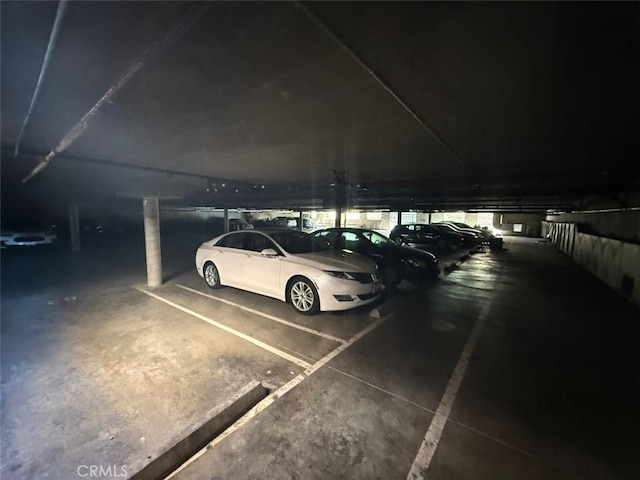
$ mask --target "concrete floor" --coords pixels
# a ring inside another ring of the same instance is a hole
[[[168,237],[163,244],[165,285],[145,295],[143,244],[100,240],[89,245],[81,252],[30,250],[2,252],[2,463],[1,478],[80,478],[78,467],[93,465],[123,467],[129,476],[177,440],[221,403],[255,379],[274,392],[264,402],[264,409],[234,426],[227,435],[175,475],[180,479],[293,478],[406,478],[436,413],[444,426],[427,469],[417,470],[427,478],[546,479],[550,478],[619,479],[639,478],[639,314],[619,297],[545,243],[531,239],[507,238],[505,251],[478,253],[435,284],[406,284],[377,307],[382,319],[371,315],[371,308],[304,318],[279,301],[228,288],[210,291],[193,270],[193,253],[201,239]],[[464,375],[454,390],[450,379],[466,353],[470,356]],[[203,318],[228,329],[209,325]]]

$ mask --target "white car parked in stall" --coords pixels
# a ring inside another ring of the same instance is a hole
[[[296,311],[302,314],[314,314],[320,311],[345,310],[373,302],[380,294],[383,288],[376,264],[373,260],[355,253],[336,251],[324,242],[302,232],[290,229],[259,229],[232,232],[218,236],[202,244],[196,252],[195,265],[199,274],[212,289],[223,285],[237,288],[275,298],[291,304]]]
[[[24,247],[31,246],[54,245],[57,241],[57,233],[50,227],[16,227],[12,228],[3,226],[0,235],[0,248],[4,248],[17,246]]]

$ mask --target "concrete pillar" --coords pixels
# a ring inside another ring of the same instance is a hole
[[[335,227],[338,228],[342,227],[341,226],[342,208],[338,208],[340,207],[336,208]]]
[[[80,251],[81,248],[79,222],[78,209],[78,204],[70,204],[68,207],[69,216],[70,234],[71,243],[72,251]]]
[[[228,208],[224,208],[224,231],[225,233],[229,232],[229,215]]]
[[[159,203],[157,197],[145,197],[143,200],[144,226],[147,273],[147,283],[149,287],[156,287],[162,285],[162,273],[161,250],[159,212]]]
[[[304,227],[303,218],[303,211],[300,211],[299,214],[299,230],[302,231]]]

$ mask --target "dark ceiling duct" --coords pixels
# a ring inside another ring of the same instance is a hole
[[[45,54],[43,62],[30,104],[26,115],[23,121],[16,141],[14,155],[19,156],[19,146],[24,132],[32,114],[40,91],[42,86],[43,80],[50,62],[52,53],[58,34],[60,27],[67,5],[67,0],[61,0],[58,6],[56,15]]]
[[[211,5],[208,1],[196,9],[192,9],[182,16],[173,28],[167,32],[163,38],[145,50],[142,54],[133,64],[107,91],[103,96],[59,142],[29,174],[22,180],[24,184],[44,169],[53,158],[67,149],[75,140],[81,136],[90,125],[92,121],[106,105],[113,103],[120,90],[140,71],[148,64],[152,62],[183,36],[189,30]]]

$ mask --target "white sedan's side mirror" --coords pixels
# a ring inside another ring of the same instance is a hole
[[[266,248],[261,251],[261,255],[265,257],[271,258],[276,257],[278,256],[277,252],[274,249],[270,248]]]

